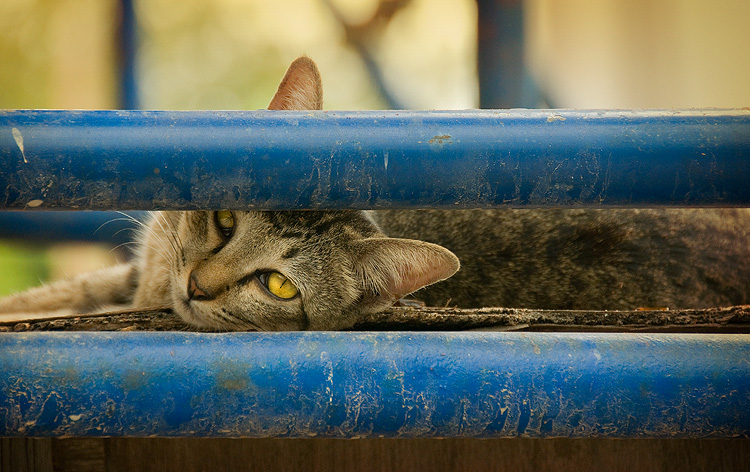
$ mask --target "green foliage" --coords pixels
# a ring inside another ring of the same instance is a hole
[[[48,273],[47,257],[44,249],[16,242],[0,241],[0,297],[37,285],[42,281],[46,280]]]

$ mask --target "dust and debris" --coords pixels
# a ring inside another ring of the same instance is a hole
[[[547,122],[565,121],[567,119],[561,115],[553,113],[553,114],[548,115],[547,120]]]
[[[384,154],[384,166],[386,171],[387,171],[389,162],[389,155],[387,151],[385,151]]]
[[[28,202],[27,202],[26,206],[32,208],[36,208],[40,206],[44,203],[44,201],[40,199],[35,199]]]
[[[18,128],[13,127],[11,130],[14,139],[21,152],[23,159],[24,163],[29,163],[25,155],[25,151],[24,147],[23,136]]]

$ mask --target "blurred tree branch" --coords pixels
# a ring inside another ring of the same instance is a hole
[[[368,20],[355,24],[348,21],[332,0],[322,0],[329,9],[334,17],[344,30],[347,44],[351,46],[359,55],[367,69],[380,95],[391,109],[407,109],[408,107],[403,104],[387,85],[380,66],[375,58],[374,46],[381,39],[386,28],[395,15],[410,4],[412,0],[380,0],[374,13]]]

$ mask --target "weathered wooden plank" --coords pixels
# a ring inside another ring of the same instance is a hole
[[[53,472],[52,454],[51,445],[53,440],[46,438],[35,439],[27,438],[0,438],[0,472]]]
[[[729,307],[693,310],[578,311],[518,309],[512,308],[484,308],[476,309],[417,307],[395,307],[362,320],[352,328],[357,331],[424,330],[494,330],[539,331],[634,332],[701,332],[750,333],[750,306]],[[4,322],[0,319],[0,331],[142,331],[196,331],[196,329],[182,322],[179,317],[167,309],[153,309],[106,313],[69,318]]]
[[[55,472],[106,472],[111,469],[107,466],[106,448],[107,442],[97,438],[78,438],[70,440],[52,439],[52,459]]]
[[[69,462],[54,470],[58,472],[103,471],[170,471],[187,472],[211,470],[254,471],[336,471],[469,471],[473,472],[507,470],[520,472],[545,470],[582,472],[591,471],[625,471],[746,470],[750,461],[750,441],[741,439],[717,440],[674,439],[535,439],[523,438],[501,439],[365,439],[353,440],[331,439],[139,439],[133,438],[77,439],[55,440],[54,451],[63,453],[66,448],[80,449],[82,441],[88,447],[92,441],[101,443],[107,452],[107,468],[82,468],[83,463]]]

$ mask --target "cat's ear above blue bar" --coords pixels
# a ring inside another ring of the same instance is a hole
[[[254,111],[66,111],[38,110],[0,111],[0,209],[178,210],[197,209],[295,209],[474,208],[538,206],[750,206],[750,109],[702,110],[611,111],[539,110],[304,112]]]

